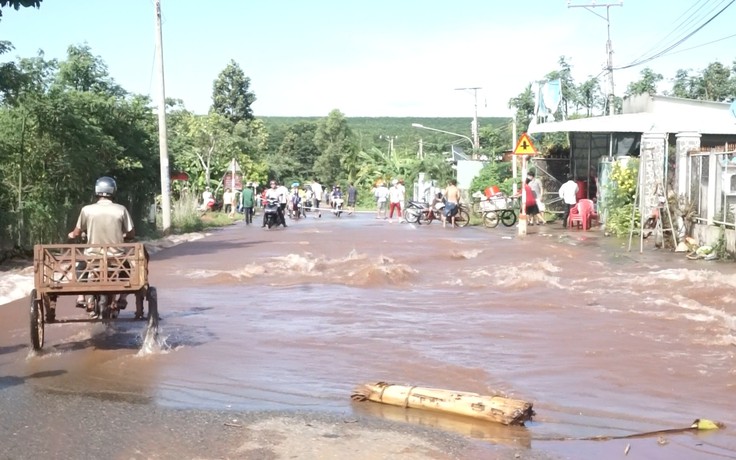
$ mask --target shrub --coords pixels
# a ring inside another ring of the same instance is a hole
[[[607,231],[614,235],[619,237],[627,235],[633,227],[638,232],[640,217],[637,209],[632,219],[632,213],[637,184],[639,163],[637,159],[629,159],[627,163],[617,162],[613,164],[609,178],[609,183],[606,189],[605,202],[601,204],[606,217],[605,226]]]

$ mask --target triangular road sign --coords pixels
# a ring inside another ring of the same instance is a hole
[[[513,152],[514,155],[533,155],[539,153],[533,144],[530,138],[527,133],[523,133],[520,137],[515,148]]]

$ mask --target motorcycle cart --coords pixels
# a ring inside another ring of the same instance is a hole
[[[100,309],[100,297],[107,296],[107,306],[98,318],[59,318],[59,306],[57,305],[55,318],[52,324],[111,321],[134,321],[141,318],[117,318],[119,311],[114,299],[121,293],[135,296],[136,311],[143,311],[144,301],[148,306],[147,327],[151,330],[157,330],[159,320],[156,289],[148,284],[148,253],[142,243],[123,243],[111,245],[67,244],[45,245],[35,245],[34,250],[34,288],[31,292],[30,301],[30,331],[31,343],[34,350],[41,350],[44,344],[44,329],[47,323],[46,318],[52,300],[64,296],[93,295],[95,299],[95,307]]]

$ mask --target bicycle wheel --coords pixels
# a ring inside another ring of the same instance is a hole
[[[484,214],[483,219],[484,226],[488,228],[496,228],[499,222],[499,218],[498,214],[494,211],[489,211]]]
[[[501,221],[504,226],[509,227],[513,226],[517,221],[517,217],[515,212],[511,210],[506,210],[501,213],[500,219],[501,217]]]
[[[464,227],[468,225],[470,220],[469,214],[466,210],[461,208],[458,212],[455,217],[455,224],[459,227]]]

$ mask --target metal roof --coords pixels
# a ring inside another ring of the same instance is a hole
[[[562,132],[619,133],[664,133],[697,132],[701,134],[719,134],[736,135],[736,118],[730,114],[728,110],[714,110],[709,113],[699,113],[689,116],[682,114],[658,114],[646,112],[584,118],[529,125],[528,134]]]

